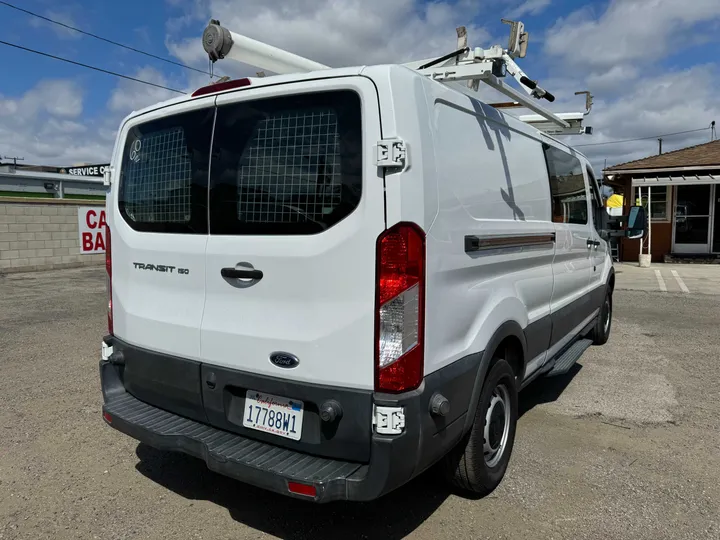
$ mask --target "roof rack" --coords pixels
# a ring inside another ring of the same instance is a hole
[[[433,80],[446,84],[471,96],[479,89],[480,81],[511,98],[513,102],[496,104],[498,108],[527,108],[536,114],[530,115],[519,115],[519,119],[541,131],[553,135],[592,134],[592,127],[583,126],[583,121],[592,108],[592,95],[586,91],[574,93],[587,95],[585,112],[555,113],[540,104],[539,100],[555,101],[555,96],[528,77],[514,60],[526,56],[529,36],[522,22],[502,19],[503,23],[510,25],[510,38],[507,48],[496,45],[487,49],[469,47],[466,27],[457,28],[457,50],[437,58],[414,61],[402,64]],[[228,30],[217,20],[212,18],[203,33],[203,46],[213,64],[220,59],[227,58],[278,74],[287,74],[330,69],[330,67]],[[515,79],[524,93],[512,87],[502,80],[509,75]]]

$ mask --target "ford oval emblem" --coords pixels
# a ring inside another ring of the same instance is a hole
[[[271,363],[278,367],[282,368],[289,369],[296,367],[299,363],[299,359],[295,356],[289,353],[279,352],[270,354],[270,359]]]

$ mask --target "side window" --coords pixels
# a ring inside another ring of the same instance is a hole
[[[137,125],[130,129],[125,142],[122,161],[118,201],[120,212],[126,222],[135,230],[147,232],[201,234],[207,234],[207,190],[209,155],[214,109],[204,109],[167,117]]]
[[[319,233],[331,227],[352,213],[360,202],[362,187],[361,99],[354,91],[343,91],[303,94],[223,105],[218,108],[211,171],[210,206],[210,233],[220,235],[299,235]]]
[[[603,228],[603,212],[606,212],[605,206],[602,193],[596,189],[596,183],[594,174],[590,166],[586,166],[586,171],[588,178],[589,190],[590,188],[592,203],[591,208],[592,216],[592,220],[596,229],[599,230]]]
[[[587,193],[582,164],[577,158],[566,152],[543,143],[550,183],[552,202],[552,218],[554,223],[587,224],[588,220],[588,214]]]

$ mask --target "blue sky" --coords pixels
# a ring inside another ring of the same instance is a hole
[[[203,69],[208,69],[199,36],[211,15],[240,32],[334,66],[399,61],[444,54],[454,48],[454,27],[468,25],[471,46],[505,45],[508,26],[501,24],[500,17],[521,18],[530,34],[530,53],[519,62],[529,75],[558,96],[557,110],[582,110],[582,99],[572,93],[588,89],[595,95],[595,106],[588,122],[596,129],[593,137],[573,138],[573,144],[590,144],[702,128],[720,117],[717,62],[720,44],[720,0],[448,0],[429,3],[418,0],[132,0],[121,2],[76,0],[8,0],[12,4],[148,52]],[[171,93],[0,45],[0,58],[4,75],[0,81],[0,155],[21,155],[31,162],[62,165],[108,161],[116,128],[123,116],[132,110],[171,97]],[[190,90],[205,83],[209,77],[60,28],[0,4],[1,40],[21,45],[178,89]],[[597,168],[654,153],[658,142],[651,140],[620,144],[581,147]],[[663,146],[667,150],[708,140],[709,132],[667,137]],[[237,76],[253,70],[218,62],[215,70]]]

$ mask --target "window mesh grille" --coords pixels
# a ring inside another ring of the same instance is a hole
[[[185,223],[190,220],[191,208],[190,204],[192,175],[191,158],[188,151],[183,128],[177,127],[146,135],[133,141],[129,151],[129,159],[124,176],[125,188],[125,202],[128,216],[135,221],[150,223]]]
[[[342,200],[338,122],[336,115],[327,109],[305,110],[275,114],[258,122],[252,137],[242,154],[238,170],[238,219],[245,222],[281,223],[322,220],[324,215],[332,212]]]

